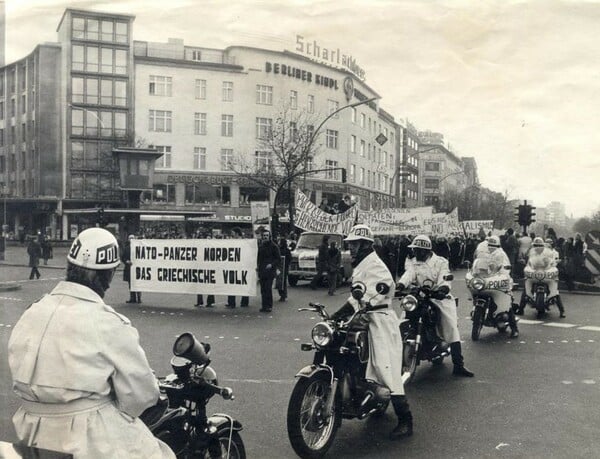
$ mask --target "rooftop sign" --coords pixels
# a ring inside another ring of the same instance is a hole
[[[365,71],[359,66],[351,55],[344,54],[340,52],[339,48],[333,49],[322,47],[315,39],[311,42],[307,42],[304,37],[300,35],[296,35],[296,51],[308,57],[331,65],[344,67],[350,71],[362,80],[365,80],[366,76]]]

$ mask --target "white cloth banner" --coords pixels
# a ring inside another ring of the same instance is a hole
[[[227,240],[205,239],[140,239],[131,241],[131,291],[168,293],[203,294],[216,294],[242,296],[255,296],[257,279],[256,267],[257,263],[257,241],[253,239],[235,239]]]
[[[354,224],[356,219],[357,205],[353,206],[345,212],[340,214],[330,214],[325,212],[320,209],[301,191],[297,189],[295,204],[295,225],[300,228],[307,231],[313,231],[325,233],[335,233],[347,235]]]
[[[462,225],[463,231],[467,234],[471,234],[478,233],[481,227],[486,233],[492,230],[494,226],[493,224],[493,220],[469,220],[460,222],[461,227]]]
[[[368,225],[375,235],[385,235],[420,234],[425,232],[423,219],[432,214],[432,206],[427,207],[407,208],[391,208],[378,211],[359,211],[358,222]]]

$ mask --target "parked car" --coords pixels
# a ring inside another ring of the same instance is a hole
[[[299,280],[306,280],[310,281],[316,274],[316,260],[318,253],[318,249],[325,235],[329,235],[329,242],[336,242],[336,246],[341,250],[342,265],[340,268],[340,276],[337,276],[344,282],[351,277],[352,273],[351,258],[349,250],[345,249],[343,241],[344,236],[340,234],[330,233],[305,232],[300,235],[296,246],[292,253],[290,268],[288,275],[288,281],[291,286],[296,286]]]

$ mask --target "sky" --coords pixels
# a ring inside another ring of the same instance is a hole
[[[514,0],[447,1],[435,0],[259,0],[103,0],[6,0],[6,63],[13,62],[30,53],[38,43],[57,41],[56,29],[66,7],[135,15],[133,39],[148,41],[165,41],[169,38],[183,38],[185,44],[220,49],[232,45],[244,45],[277,50],[295,50],[296,35],[353,56],[366,73],[366,83],[381,96],[380,106],[399,120],[409,120],[417,129],[440,132],[455,154],[476,158],[481,185],[542,207],[556,200],[565,204],[567,216],[582,217],[600,210],[600,14],[600,1]]]

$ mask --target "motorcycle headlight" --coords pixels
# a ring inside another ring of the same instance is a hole
[[[418,302],[416,298],[412,295],[407,295],[401,300],[400,304],[403,309],[408,312],[411,312],[415,310],[418,304]]]
[[[471,282],[471,286],[474,290],[478,290],[479,291],[483,289],[485,285],[485,281],[483,279],[476,277],[474,278],[473,278]]]
[[[541,271],[536,271],[534,274],[535,279],[538,280],[543,280],[545,277],[545,272]]]
[[[323,347],[328,345],[332,341],[333,337],[333,329],[328,323],[324,322],[318,322],[313,328],[311,333],[313,342],[316,346]]]

